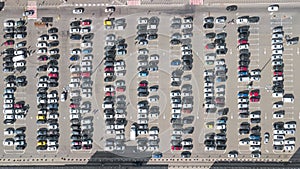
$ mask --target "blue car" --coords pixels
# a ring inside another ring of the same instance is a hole
[[[83,50],[82,53],[85,54],[90,54],[92,52],[92,48],[87,48]]]
[[[152,158],[162,158],[162,153],[158,152],[153,154],[152,153]]]
[[[258,135],[252,134],[249,136],[250,140],[260,140],[260,136]]]
[[[238,93],[238,97],[242,98],[243,97],[248,97],[248,93],[240,92]]]
[[[147,77],[148,75],[148,71],[141,71],[140,73],[139,71],[139,76],[142,77]]]
[[[247,76],[248,75],[248,71],[239,71],[238,74],[240,76]]]
[[[178,59],[171,61],[171,66],[177,66],[181,64],[181,61]]]
[[[79,56],[78,55],[74,55],[70,57],[70,61],[75,61],[79,60]]]

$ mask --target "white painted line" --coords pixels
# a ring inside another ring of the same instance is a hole
[[[290,85],[284,85],[284,88],[294,88],[294,86],[293,85],[289,86]]]
[[[284,48],[284,52],[285,51],[293,50],[293,48]]]
[[[297,48],[297,53],[299,56],[299,48]]]
[[[250,49],[251,47],[252,46],[259,46],[259,43],[251,43]],[[252,50],[252,49],[251,48],[251,50]]]
[[[293,59],[285,59],[284,57],[284,61],[293,61]]]
[[[264,48],[264,54],[266,54],[266,48]]]
[[[285,80],[285,82],[293,82],[293,80]]]
[[[289,75],[285,75],[285,77],[293,77],[293,74]]]
[[[284,69],[284,71],[293,71],[293,69]]]
[[[287,26],[283,28],[286,29],[284,30],[291,29],[292,29],[292,27]],[[286,35],[286,31],[284,32]]]

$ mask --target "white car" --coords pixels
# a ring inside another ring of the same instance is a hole
[[[260,147],[262,146],[255,145],[251,145],[249,148],[250,151],[260,151],[262,149]]]
[[[47,72],[58,72],[58,67],[49,67],[47,70]]]
[[[140,17],[138,20],[138,24],[147,24],[148,22],[148,18]]]
[[[267,8],[269,12],[274,12],[279,10],[279,5],[275,4],[268,6],[268,8]]]
[[[283,76],[274,76],[273,79],[273,81],[282,81],[283,80]]]
[[[115,91],[115,90],[114,86],[108,85],[104,87],[104,91],[107,92],[111,92]]]
[[[69,32],[70,30],[70,33],[80,33],[81,32],[81,28],[79,27],[72,27],[74,28],[70,28]]]
[[[239,47],[240,51],[242,49],[248,49],[249,47],[249,45],[247,44],[243,44],[239,45]]]
[[[295,137],[291,137],[286,139],[285,138],[284,144],[289,144],[290,145],[295,144]]]
[[[84,8],[76,8],[73,10],[73,14],[82,14],[84,12]]]
[[[38,42],[36,46],[39,47],[47,47],[47,42],[43,41],[39,42]]]
[[[215,61],[215,65],[225,65],[225,60],[223,59],[218,59]]]
[[[3,143],[4,146],[13,146],[14,144],[14,139],[12,138],[8,138],[4,140]]]
[[[272,35],[272,39],[277,38],[283,38],[283,34],[281,33],[273,33]]]
[[[276,98],[283,97],[283,93],[282,92],[278,93],[280,92],[275,92],[277,93],[272,93],[272,97]]]
[[[282,55],[280,54],[278,55],[272,55],[272,60],[276,60],[283,59]]]
[[[92,42],[85,42],[85,41],[81,43],[81,47],[92,47],[93,43],[92,45]]]
[[[209,93],[204,93],[204,97],[213,97],[213,93],[211,92]]]
[[[81,62],[81,66],[91,66],[92,64],[92,62],[87,60]]]
[[[252,70],[250,73],[251,76],[257,76],[261,74],[261,71],[259,70]]]
[[[170,93],[170,97],[181,96],[181,93],[178,91],[173,91]]]
[[[151,55],[150,57],[150,61],[155,61],[159,60],[159,56],[157,55]]]
[[[14,65],[14,67],[24,67],[25,66],[25,62],[21,61],[17,62],[15,62]]]
[[[283,102],[277,102],[273,104],[273,108],[282,108],[283,106]]]
[[[213,88],[209,87],[205,87],[207,88],[204,88],[204,92],[206,93],[210,93],[213,92]]]
[[[4,135],[14,135],[15,133],[15,129],[13,128],[8,128],[4,131]]]
[[[284,149],[288,151],[293,150],[295,149],[295,145],[286,145],[285,144]]]
[[[71,73],[76,72],[80,72],[81,70],[79,65],[72,65],[74,66],[70,67],[70,71]]]
[[[274,38],[276,39],[272,39],[272,44],[280,43],[284,43],[283,42],[282,38]]]
[[[205,70],[204,72],[204,76],[213,76],[213,71],[209,70]]]
[[[279,49],[281,50],[279,50],[275,49],[277,50],[272,50],[272,54],[278,54],[282,55],[283,51],[284,50]]]
[[[252,114],[251,112],[250,117],[251,118],[260,118],[260,115],[258,114]]]
[[[287,122],[284,124],[284,128],[287,129],[295,129],[296,127],[296,122],[294,121],[288,121],[290,122]]]
[[[249,105],[247,104],[242,103],[244,104],[238,104],[238,108],[248,108]]]
[[[238,103],[245,103],[249,102],[249,99],[247,98],[238,98]]]
[[[192,24],[190,23],[186,23],[181,25],[181,29],[191,29],[192,28]]]
[[[289,134],[290,135],[294,135],[295,133],[295,129],[290,129],[288,130],[284,130],[284,133],[288,135]]]
[[[275,49],[282,49],[283,47],[283,45],[281,44],[273,44],[272,47],[273,51]]]
[[[236,21],[237,24],[247,24],[248,23],[248,19],[246,18],[238,18]]]
[[[277,119],[278,118],[284,118],[284,114],[282,113],[273,113],[273,118]]]
[[[204,87],[213,87],[214,84],[212,83],[204,83]]]
[[[272,61],[272,66],[278,65],[282,65],[284,63],[280,60],[274,60],[276,61]]]
[[[53,34],[49,36],[49,40],[57,40],[58,39],[58,35],[57,34]]]

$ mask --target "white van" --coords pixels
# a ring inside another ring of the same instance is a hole
[[[282,101],[285,103],[293,103],[294,102],[294,98],[290,97],[287,97],[283,96]]]
[[[13,62],[21,61],[25,59],[25,56],[24,55],[20,55],[18,56],[14,56],[13,58]]]
[[[134,125],[132,125],[130,131],[130,140],[135,140],[137,135],[136,128],[136,126]]]

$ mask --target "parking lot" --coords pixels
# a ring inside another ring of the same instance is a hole
[[[299,148],[297,142],[299,135],[295,132],[299,121],[297,106],[299,94],[295,87],[299,83],[294,72],[299,71],[297,67],[299,51],[296,14],[294,10],[289,12],[290,6],[280,5],[278,12],[276,6],[268,11],[268,5],[259,5],[256,13],[243,6],[226,10],[226,6],[205,11],[198,10],[194,13],[184,14],[168,14],[163,12],[141,11],[123,16],[123,7],[103,8],[101,19],[94,16],[95,7],[76,8],[66,7],[65,17],[57,18],[43,27],[38,27],[25,16],[20,20],[21,14],[2,20],[4,38],[2,43],[3,73],[4,83],[0,84],[4,91],[3,100],[3,124],[1,128],[4,132],[2,139],[3,158],[15,157],[30,158],[38,158],[37,154],[48,158],[87,158],[96,151],[109,151],[126,156],[127,151],[152,152],[153,159],[178,158],[272,159],[281,158],[288,159]]]

